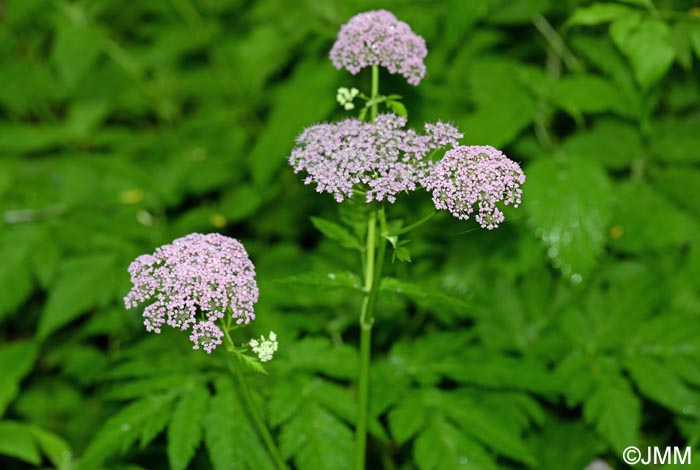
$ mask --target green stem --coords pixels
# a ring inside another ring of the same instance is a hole
[[[379,96],[379,69],[378,65],[373,65],[372,68],[371,101],[372,101],[371,110],[371,120],[374,121],[378,114],[378,103],[377,99]]]
[[[260,412],[255,404],[252,394],[245,376],[241,369],[238,357],[233,357],[232,354],[227,354],[229,365],[238,384],[245,407],[251,416],[258,431],[266,447],[276,466],[280,470],[286,470],[287,467]],[[239,354],[229,333],[227,328],[224,330],[225,336],[234,354]]]
[[[409,232],[422,225],[434,217],[438,212],[434,210],[414,223],[400,229],[394,232],[389,235],[401,235]]]
[[[381,280],[381,272],[386,249],[386,221],[385,212],[383,206],[370,212],[368,217],[367,236],[365,255],[364,295],[360,316],[360,364],[358,382],[358,416],[356,430],[356,450],[355,469],[360,470],[365,470],[367,434],[369,407],[369,373],[371,357],[371,338],[374,319],[374,309]],[[379,221],[381,232],[377,246],[377,221]]]

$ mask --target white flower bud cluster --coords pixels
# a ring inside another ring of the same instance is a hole
[[[252,349],[258,356],[261,362],[266,362],[271,360],[274,354],[278,349],[277,335],[272,330],[269,335],[269,339],[265,339],[264,335],[259,338],[261,340],[251,339],[249,343]]]
[[[355,97],[359,94],[359,90],[354,87],[350,89],[344,87],[340,87],[337,91],[336,99],[340,105],[344,107],[345,110],[351,110],[355,108],[353,101]]]

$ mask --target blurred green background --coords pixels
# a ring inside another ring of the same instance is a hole
[[[700,468],[700,10],[695,1],[636,0],[593,2],[570,0],[325,1],[225,0],[76,1],[6,0],[0,3],[0,468],[166,469],[189,468],[271,468],[228,382],[221,355],[191,351],[184,334],[146,335],[138,313],[124,311],[122,299],[130,287],[126,268],[132,259],[189,232],[220,232],[243,240],[257,267],[262,294],[250,335],[277,331],[281,353],[254,385],[286,458],[300,470],[351,468],[358,293],[348,272],[359,272],[359,259],[320,236],[308,217],[346,218],[347,207],[305,185],[286,163],[295,137],[306,125],[346,115],[333,99],[340,85],[368,89],[370,77],[334,70],[327,56],[339,27],[358,11],[388,7],[428,42],[427,76],[417,89],[383,72],[380,91],[403,94],[412,126],[439,119],[454,122],[465,135],[462,143],[494,145],[523,165],[527,177],[522,207],[506,211],[507,223],[492,233],[443,214],[411,236],[412,263],[389,263],[375,328],[371,437],[368,468],[580,470],[597,459],[622,469],[622,450],[628,446],[694,446],[693,465],[657,468]],[[431,210],[429,196],[417,193],[389,208],[390,216],[414,220]]]

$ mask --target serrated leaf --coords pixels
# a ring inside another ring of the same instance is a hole
[[[526,168],[527,179],[523,191],[524,204],[530,216],[530,223],[534,227],[536,236],[541,239],[547,248],[547,253],[555,267],[559,268],[563,275],[578,283],[591,271],[604,244],[611,211],[612,197],[609,180],[598,164],[580,159],[568,159],[564,161],[557,161],[549,159],[539,159]]]
[[[538,457],[537,470],[580,470],[586,468],[600,452],[599,440],[592,431],[582,423],[567,420],[562,422],[558,419],[552,418],[535,437],[533,449]]]
[[[428,417],[428,411],[419,400],[413,399],[410,396],[401,402],[389,412],[388,417],[389,427],[392,435],[399,446],[403,445],[419,432],[424,427]]]
[[[32,369],[38,353],[38,347],[33,341],[15,341],[4,344],[0,348],[0,369],[2,372],[0,375],[0,416],[4,415],[6,409],[9,404],[17,395],[20,389],[20,382]]]
[[[427,425],[415,441],[413,452],[415,460],[420,470],[453,470],[457,468],[468,470],[494,470],[498,468],[488,453],[470,438],[461,430],[441,416],[431,416]]]
[[[145,448],[149,444],[164,430],[170,419],[172,414],[172,407],[170,401],[162,406],[156,407],[155,412],[152,414],[145,420],[139,436],[139,444],[141,448]]]
[[[628,58],[633,69],[637,82],[645,89],[649,88],[664,76],[673,62],[675,55],[674,49],[670,41],[670,29],[665,23],[656,18],[647,18],[640,21],[638,17],[631,16],[619,20],[612,24],[610,30],[610,35],[617,46]]]
[[[176,395],[172,394],[163,394],[144,397],[125,406],[106,421],[88,445],[78,462],[77,470],[90,470],[101,467],[101,463],[116,453],[123,452],[132,446],[140,436],[144,426],[151,417],[159,413],[162,407],[167,407],[171,405]]]
[[[290,345],[284,359],[280,358],[280,362],[284,362],[286,367],[293,370],[319,372],[335,378],[354,378],[357,370],[358,359],[356,350],[348,345],[335,345],[328,338],[308,337]]]
[[[191,386],[184,392],[176,405],[172,415],[172,419],[168,426],[167,435],[168,439],[167,446],[168,459],[172,470],[183,470],[187,468],[202,438],[203,423],[206,413],[209,396],[208,390],[199,382]]]
[[[445,319],[444,311],[447,310],[459,317],[466,317],[471,311],[470,304],[460,297],[434,289],[428,288],[421,285],[389,277],[383,277],[380,288],[382,292],[403,296],[408,298],[427,309],[439,314]]]
[[[240,403],[231,381],[227,377],[222,377],[215,382],[216,393],[209,401],[209,409],[205,418],[204,431],[204,441],[214,470],[229,470],[234,467],[246,470],[274,470],[274,466],[258,435],[249,420],[246,412]]]
[[[584,408],[584,416],[588,422],[594,424],[599,433],[612,445],[616,452],[620,453],[628,446],[636,443],[641,421],[641,404],[639,399],[633,392],[627,381],[620,376],[614,375],[609,377],[605,377],[600,380],[594,392],[586,401]]]
[[[671,370],[652,358],[640,356],[636,357],[628,357],[625,362],[626,367],[640,391],[649,398],[678,413],[697,416],[700,409],[700,393],[691,389],[678,378]]]
[[[328,220],[318,217],[311,217],[312,224],[324,235],[330,239],[335,241],[345,248],[352,249],[362,250],[363,246],[356,236],[351,233],[348,229]]]
[[[38,334],[39,338],[46,338],[61,327],[85,313],[91,308],[104,304],[113,298],[113,288],[110,282],[113,278],[115,260],[113,256],[97,255],[70,260],[64,264],[61,273],[56,282],[52,287],[39,323]]]
[[[59,470],[67,470],[72,468],[73,456],[73,452],[68,442],[61,437],[45,429],[40,428],[36,426],[31,426],[30,431],[41,450],[55,466]]]
[[[22,423],[10,421],[0,421],[0,455],[7,455],[24,461],[36,466],[40,465],[41,457],[39,450],[29,427]]]
[[[280,437],[280,448],[283,455],[287,458],[293,458],[299,470],[335,469],[344,470],[353,468],[353,435],[349,428],[337,418],[322,407],[308,401],[293,418],[283,425]]]

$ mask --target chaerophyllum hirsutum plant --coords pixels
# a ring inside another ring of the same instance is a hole
[[[147,303],[143,313],[146,331],[160,333],[164,326],[188,332],[194,350],[203,350],[209,354],[224,343],[230,369],[239,385],[240,397],[275,465],[281,470],[286,467],[263,417],[252,396],[245,374],[245,368],[264,372],[261,363],[271,360],[278,347],[277,336],[271,331],[268,337],[253,338],[246,342],[238,342],[233,338],[237,331],[255,319],[254,304],[258,301],[259,291],[255,278],[255,268],[244,247],[238,240],[218,234],[202,234],[194,233],[157,248],[153,254],[141,255],[132,262],[128,269],[133,287],[124,299],[127,310]]]
[[[329,55],[334,65],[355,75],[365,68],[371,68],[371,89],[366,93],[355,87],[338,89],[336,99],[346,111],[358,111],[358,117],[313,125],[299,135],[288,161],[295,172],[305,174],[304,183],[314,185],[318,193],[329,193],[340,204],[352,204],[362,218],[360,234],[364,240],[357,247],[361,255],[362,277],[362,299],[358,318],[360,335],[355,442],[355,468],[365,469],[367,441],[372,330],[376,320],[375,311],[388,244],[394,249],[393,260],[410,261],[405,236],[443,209],[462,221],[473,217],[485,229],[494,230],[505,218],[499,204],[518,206],[525,177],[519,165],[491,146],[460,146],[461,132],[454,126],[446,122],[425,123],[419,132],[407,126],[407,112],[400,95],[380,93],[380,69],[403,76],[409,84],[417,86],[426,75],[425,59],[427,52],[425,41],[389,11],[379,10],[358,14],[343,25]],[[264,371],[262,363],[271,360],[278,347],[276,333],[257,338],[244,337],[244,328],[255,318],[254,307],[259,295],[254,266],[241,242],[223,235],[194,233],[178,239],[134,260],[129,269],[133,287],[124,299],[128,310],[144,304],[143,319],[147,331],[157,333],[166,327],[187,332],[193,348],[211,354],[218,346],[224,346],[230,369],[239,386],[241,399],[274,465],[281,470],[287,467],[247,383],[246,372],[251,370]],[[391,207],[411,192],[426,192],[431,195],[436,210],[409,225],[391,217]],[[327,230],[329,221],[319,226],[323,233],[338,240],[337,231]],[[229,445],[236,446],[235,435]]]
[[[338,203],[362,204],[364,243],[359,244],[363,270],[362,301],[358,318],[360,333],[360,365],[357,380],[358,407],[355,436],[355,469],[365,469],[368,423],[372,330],[376,320],[375,310],[388,243],[394,250],[394,259],[410,260],[403,237],[416,228],[428,222],[437,211],[444,210],[461,220],[468,220],[472,215],[482,228],[493,230],[506,219],[498,204],[518,206],[521,199],[521,186],[526,179],[519,165],[491,146],[463,146],[458,142],[463,136],[455,126],[445,122],[425,123],[421,133],[407,126],[406,110],[399,95],[386,93],[380,87],[380,69],[402,75],[410,85],[417,86],[426,75],[425,58],[428,53],[424,39],[413,32],[410,26],[385,9],[358,14],[341,27],[338,37],[330,52],[330,57],[336,69],[345,69],[354,75],[366,68],[371,68],[371,88],[367,94],[355,87],[338,89],[336,99],[346,111],[358,110],[358,117],[313,125],[299,135],[288,160],[295,172],[305,174],[304,183],[314,185],[318,193],[330,193]],[[392,220],[390,208],[404,195],[413,192],[428,192],[431,196],[436,210],[407,226],[400,220]],[[328,224],[317,224],[323,233],[343,242],[337,230],[328,230]]]

